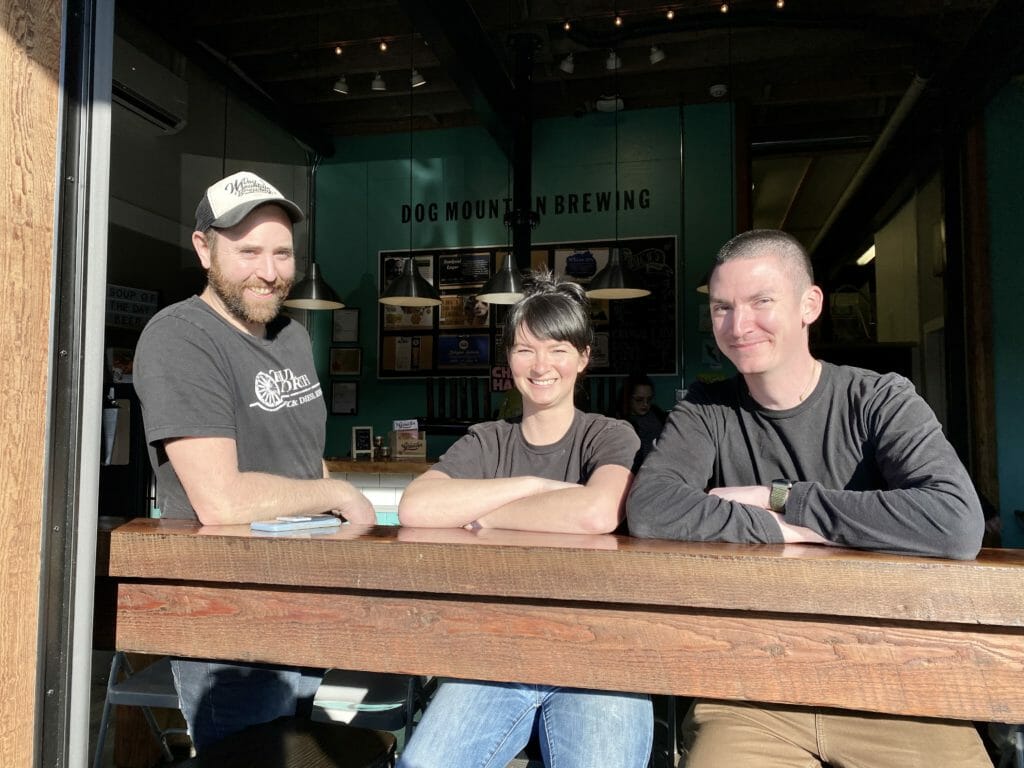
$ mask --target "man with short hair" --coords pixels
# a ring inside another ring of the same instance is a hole
[[[355,523],[375,523],[372,504],[349,483],[330,478],[323,460],[327,414],[314,366],[309,336],[301,326],[279,313],[296,273],[291,225],[303,219],[300,208],[259,176],[243,170],[210,186],[198,205],[192,243],[209,278],[203,293],[160,310],[145,327],[136,350],[133,381],[141,401],[149,452],[157,481],[158,504],[164,517],[194,519],[204,524],[245,524],[260,519],[334,511]],[[297,700],[313,698],[320,674],[291,669],[175,660],[173,666],[183,712],[197,750],[253,723],[265,722],[295,712]]]
[[[710,384],[695,383],[680,396],[657,443],[636,477],[626,506],[630,532],[641,537],[757,543],[803,542],[837,545],[906,554],[971,559],[979,552],[984,524],[981,507],[969,477],[930,409],[905,378],[815,360],[809,349],[809,327],[821,314],[823,299],[804,248],[786,232],[757,229],[734,237],[718,253],[710,279],[710,308],[715,340],[740,375]],[[991,766],[979,737],[971,723],[882,716],[841,710],[698,700],[686,722],[687,768],[820,766],[955,767]]]

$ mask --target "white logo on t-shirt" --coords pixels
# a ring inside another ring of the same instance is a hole
[[[288,407],[294,407],[323,396],[318,382],[313,382],[307,374],[295,375],[290,368],[278,371],[261,371],[256,374],[254,386],[257,402],[250,403],[250,407],[256,407],[272,412]]]

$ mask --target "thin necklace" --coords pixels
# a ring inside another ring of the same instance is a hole
[[[814,359],[811,375],[803,391],[799,396],[799,402],[803,402],[805,398],[809,395],[815,381],[821,365],[817,359]]]

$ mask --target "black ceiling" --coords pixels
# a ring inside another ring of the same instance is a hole
[[[597,109],[602,98],[620,96],[626,109],[697,104],[730,98],[740,106],[743,126],[755,156],[774,153],[808,157],[834,150],[866,152],[883,133],[907,92],[916,88],[917,99],[904,117],[938,121],[939,128],[964,122],[963,110],[981,108],[966,97],[1021,70],[1021,0],[784,0],[733,0],[724,14],[720,0],[649,1],[645,0],[381,0],[177,0],[173,3],[119,0],[117,7],[228,77],[236,87],[312,146],[328,151],[333,137],[483,124],[504,145],[524,110],[514,86],[529,80],[527,109],[534,119],[581,114]],[[524,76],[515,77],[516,45],[529,47],[532,62]],[[412,68],[427,80],[421,88],[409,87]],[[612,50],[623,62],[617,71],[605,67]],[[345,96],[331,89],[342,75],[349,86]],[[371,90],[371,81],[379,74],[388,90]],[[568,74],[559,65],[571,53],[574,67]],[[652,64],[652,45],[664,53],[664,59]],[[807,200],[830,210],[836,201]],[[817,213],[819,228],[827,212]]]

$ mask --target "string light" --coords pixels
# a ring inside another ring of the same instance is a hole
[[[381,40],[379,44],[379,50],[382,52],[386,52],[388,48],[388,45],[386,40]]]
[[[563,29],[567,32],[571,30],[572,26],[570,20],[565,20],[563,25]]]
[[[666,12],[666,19],[670,21],[674,19],[675,18],[675,14],[674,9],[669,8]]]
[[[335,55],[341,55],[343,51],[342,47],[340,45],[336,45],[338,46],[335,46],[334,51]]]
[[[776,0],[775,4],[776,8],[782,10],[785,6],[785,0]]]
[[[725,2],[721,3],[720,8],[719,7],[720,12],[724,14],[729,12],[729,6],[728,2]]]
[[[617,27],[621,27],[623,23],[622,17],[618,15],[617,14],[614,20],[614,25]]]

